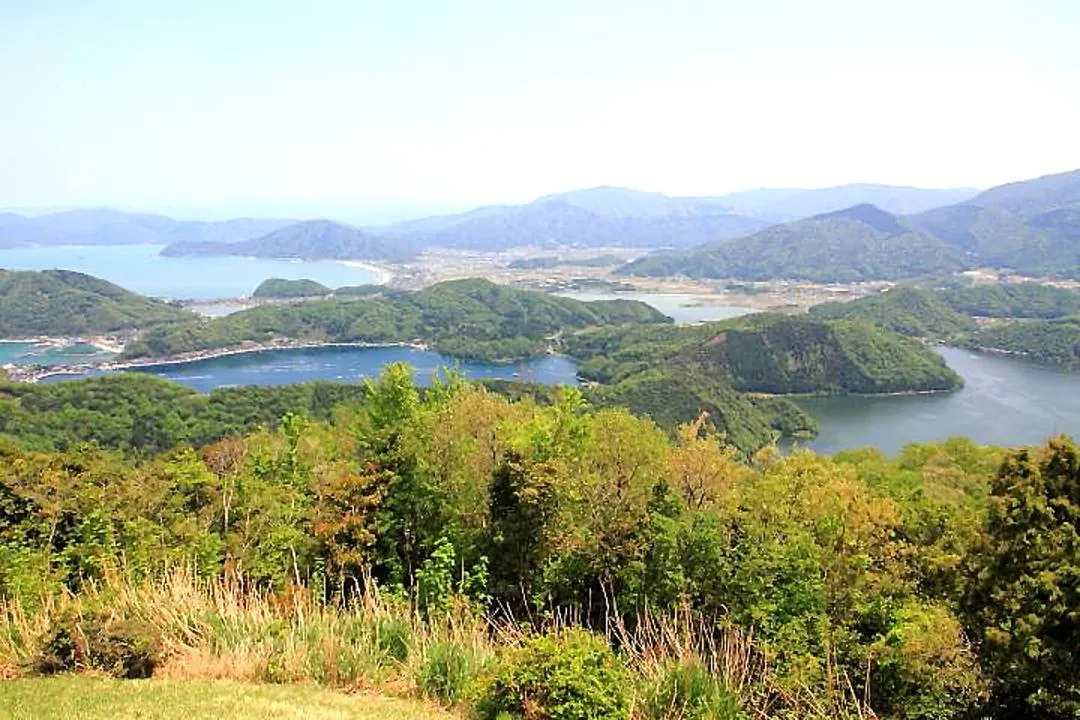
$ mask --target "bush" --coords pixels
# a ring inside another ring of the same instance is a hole
[[[388,657],[397,662],[404,662],[408,657],[413,634],[413,628],[407,620],[400,618],[383,618],[378,621],[375,631],[378,648]]]
[[[161,659],[162,645],[159,631],[147,623],[135,620],[116,620],[102,614],[84,618],[72,613],[58,616],[44,642],[36,666],[38,671],[47,674],[66,671],[87,670],[99,670],[120,679],[149,678]]]
[[[686,663],[680,662],[663,667],[652,685],[646,690],[642,710],[644,717],[650,720],[742,720],[745,716],[738,698],[699,662]]]
[[[481,661],[468,649],[456,643],[448,641],[436,641],[429,646],[419,672],[417,683],[424,695],[448,703],[455,703],[464,697],[469,686],[476,676],[481,666]]]
[[[527,718],[531,720],[577,720],[584,717],[593,720],[624,720],[629,717],[629,675],[604,639],[584,630],[569,630],[561,632],[527,638],[502,661],[481,694],[477,706],[478,715],[488,720],[500,718]]]

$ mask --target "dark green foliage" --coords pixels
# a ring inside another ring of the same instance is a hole
[[[163,323],[193,320],[195,316],[191,313],[163,302],[132,293],[108,282],[80,273],[65,270],[17,271],[0,270],[0,337],[55,336],[72,336],[113,332],[125,329],[141,328]]]
[[[980,655],[995,678],[995,697],[1001,717],[1067,718],[1080,714],[1080,561],[1080,451],[1070,439],[1058,437],[1039,450],[1021,449],[1007,456],[991,487],[991,502],[985,537],[971,556],[972,581],[963,602],[972,634],[980,649]]]
[[[690,661],[671,664],[661,669],[658,677],[648,689],[645,695],[642,711],[647,720],[668,720],[672,718],[683,720],[743,720],[748,717],[742,710],[738,698],[725,687],[719,679],[699,662]]]
[[[606,324],[666,322],[664,315],[642,302],[618,300],[590,303],[497,285],[485,280],[463,280],[441,283],[411,294],[373,299],[337,299],[282,306],[264,306],[212,320],[181,324],[150,330],[142,341],[131,345],[126,352],[129,357],[160,356],[237,345],[243,342],[264,342],[281,337],[316,342],[412,342],[418,340],[432,342],[436,348],[457,357],[490,360],[519,358],[543,353],[551,343],[550,338],[567,329]]]
[[[347,225],[326,220],[311,220],[281,227],[263,236],[237,242],[222,243],[218,242],[182,241],[168,246],[161,253],[167,256],[202,255],[211,256],[242,256],[315,260],[322,259],[353,259],[404,262],[413,258],[416,253],[414,246],[406,240],[377,237]]]
[[[962,252],[949,244],[908,224],[902,219],[870,205],[859,205],[852,208],[768,228],[748,237],[719,241],[678,253],[648,256],[619,268],[616,272],[625,275],[681,275],[700,278],[736,278],[754,280],[785,278],[826,282],[850,282],[875,279],[900,279],[958,270],[966,266]]]
[[[293,298],[323,296],[331,294],[331,289],[315,281],[307,279],[292,280],[279,278],[269,278],[261,283],[254,291],[253,298]]]
[[[86,618],[73,614],[63,614],[58,617],[43,644],[42,652],[36,663],[36,671],[46,674],[84,670],[96,670],[121,679],[149,678],[161,660],[163,650],[159,630],[150,624],[134,620],[114,620],[103,612]]]
[[[964,337],[959,343],[974,349],[1003,352],[1070,369],[1080,369],[1080,317],[1073,317],[1048,320],[1020,320],[987,326]]]
[[[498,720],[504,717],[543,720],[627,720],[630,714],[629,675],[614,655],[605,640],[584,630],[567,630],[562,632],[525,638],[520,646],[501,661],[478,702],[478,714],[486,720]]]
[[[867,321],[885,329],[911,337],[944,339],[974,328],[975,324],[970,318],[954,309],[934,291],[911,287],[896,287],[878,295],[862,298],[848,302],[831,302],[815,306],[810,309],[811,316],[823,319],[858,319]]]
[[[24,447],[44,450],[67,449],[87,441],[103,447],[154,454],[182,444],[203,445],[224,436],[249,432],[260,426],[275,426],[287,412],[300,412],[319,419],[329,419],[334,408],[363,401],[364,386],[325,382],[273,387],[220,388],[205,396],[175,383],[138,373],[90,378],[84,380],[40,385],[9,383],[0,385],[0,435],[12,438]]]

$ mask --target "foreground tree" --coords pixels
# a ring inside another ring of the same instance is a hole
[[[985,536],[972,555],[972,582],[965,598],[965,608],[973,638],[978,644],[983,665],[995,676],[997,715],[1003,717],[1065,718],[1080,715],[1080,567],[1080,451],[1070,439],[1059,436],[1039,450],[1022,449],[1008,455],[992,485],[992,502]]]

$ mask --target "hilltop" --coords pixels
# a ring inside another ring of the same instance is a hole
[[[827,282],[849,282],[876,279],[894,279],[960,270],[966,263],[964,253],[959,249],[887,212],[871,205],[859,205],[850,208],[772,227],[746,237],[708,244],[679,253],[651,255],[619,268],[618,275],[680,275],[698,278],[736,278],[758,280],[785,278]]]
[[[408,243],[398,239],[389,239],[373,236],[357,228],[327,220],[312,220],[285,226],[263,236],[244,241],[228,243],[208,242],[179,242],[166,247],[161,254],[168,256],[198,255],[203,256],[245,256],[271,258],[295,258],[308,260],[341,259],[378,260],[393,262],[404,262],[414,257],[415,251]]]
[[[164,302],[138,295],[106,281],[77,272],[61,270],[29,271],[0,270],[0,337],[71,336],[113,332],[126,329],[143,328],[163,323],[195,320],[193,314]]]
[[[740,239],[710,243],[679,252],[652,255],[619,269],[621,275],[680,275],[703,278],[789,279],[825,281],[891,280],[952,273],[960,269],[991,267],[1038,275],[1080,278],[1080,170],[992,188],[966,201],[913,215],[896,215],[874,206],[865,204],[775,226]]]

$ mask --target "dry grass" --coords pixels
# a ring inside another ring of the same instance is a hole
[[[227,680],[248,683],[312,683],[358,692],[371,692],[412,697],[436,695],[431,678],[439,654],[449,643],[464,651],[469,674],[478,674],[496,658],[500,649],[516,644],[527,630],[515,622],[493,622],[460,605],[438,622],[424,621],[407,607],[369,591],[347,606],[325,604],[302,588],[285,593],[266,593],[229,580],[200,578],[191,572],[176,570],[155,581],[131,582],[117,574],[76,594],[46,598],[32,611],[16,603],[0,603],[0,677],[21,675],[34,665],[54,618],[65,613],[103,613],[117,620],[139,620],[161,631],[165,657],[154,676],[170,682]],[[778,682],[766,657],[756,650],[753,637],[686,611],[642,618],[633,629],[611,620],[605,632],[646,687],[674,665],[703,666],[735,695],[753,718],[773,718],[782,707],[786,716],[806,718],[872,718],[845,679],[832,684],[840,690],[825,695]],[[553,626],[572,624],[573,615],[554,613]]]

